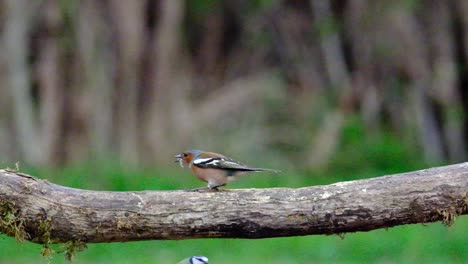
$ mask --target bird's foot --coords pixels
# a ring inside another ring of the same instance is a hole
[[[224,189],[220,189],[218,188],[225,185],[221,185],[221,186],[210,187],[206,187],[208,188],[212,190],[212,191],[219,192],[227,192],[230,190]]]
[[[220,191],[216,188],[217,189],[206,187],[201,187],[201,188],[185,189],[185,191],[192,192],[205,192]]]

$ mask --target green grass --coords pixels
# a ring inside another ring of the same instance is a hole
[[[343,240],[337,236],[314,236],[255,240],[237,239],[208,239],[173,241],[156,241],[104,244],[89,244],[87,249],[75,256],[74,263],[175,263],[186,256],[198,254],[205,255],[210,258],[211,263],[359,263],[367,262],[376,263],[468,263],[468,255],[466,251],[468,228],[468,216],[458,217],[454,225],[448,228],[439,223],[430,224],[425,226],[420,224],[396,227],[386,230],[379,230],[362,233],[346,234]],[[30,243],[20,243],[9,237],[1,236],[0,241],[0,263],[48,263],[40,255],[41,246]],[[67,263],[62,255],[54,255],[49,263]]]

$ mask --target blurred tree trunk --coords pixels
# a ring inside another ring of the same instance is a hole
[[[214,89],[222,85],[221,81],[222,81],[224,67],[222,53],[227,51],[223,50],[225,45],[223,37],[223,34],[226,29],[226,25],[225,25],[221,6],[221,2],[214,4],[213,12],[206,16],[203,20],[200,44],[200,50],[195,62],[199,66],[193,70],[197,73],[194,79],[195,85],[203,86],[203,89],[207,91]],[[207,76],[202,79],[196,76]]]
[[[9,89],[4,88],[0,90],[1,91],[0,102],[0,149],[4,151],[0,154],[0,159],[4,163],[12,163],[17,160],[19,156],[18,149],[15,145],[15,134],[12,127],[14,127],[13,121],[11,117],[12,113],[12,105],[11,103]],[[3,67],[7,65],[2,63],[0,71],[0,83],[8,83],[8,81],[4,81],[9,78],[4,73]],[[0,48],[4,47],[1,44]],[[4,56],[4,54],[0,55],[0,56]]]
[[[198,144],[207,147],[228,147],[224,142],[243,142],[246,150],[250,148],[277,151],[271,146],[286,145],[297,153],[287,157],[296,162],[300,156],[306,166],[325,166],[338,149],[343,126],[349,116],[359,115],[367,134],[389,133],[400,137],[404,143],[421,149],[427,161],[460,161],[467,157],[465,132],[468,95],[465,88],[467,81],[465,69],[468,62],[468,4],[465,0],[443,1],[424,0],[420,2],[355,0],[351,1],[295,0],[250,2],[228,1],[203,2],[178,0],[140,1],[107,1],[1,0],[0,22],[2,45],[5,51],[0,58],[0,97],[0,150],[9,150],[6,158],[23,160],[32,164],[54,164],[85,159],[91,153],[100,159],[114,153],[125,164],[137,164],[143,159],[148,162],[167,162],[172,155],[167,153]],[[300,131],[286,138],[279,131],[292,131]]]
[[[450,2],[446,1],[429,1],[429,4],[425,5],[425,18],[428,22],[428,34],[429,46],[432,56],[432,86],[430,92],[434,101],[440,104],[442,115],[442,122],[441,126],[444,133],[444,137],[448,151],[448,159],[453,162],[459,162],[465,160],[466,156],[465,148],[466,144],[463,131],[464,123],[463,125],[464,115],[460,98],[460,94],[457,89],[458,83],[456,70],[457,64],[455,57],[455,34],[451,27],[454,20],[453,13],[450,8]]]
[[[131,164],[136,165],[139,159],[138,139],[140,138],[140,130],[138,115],[138,93],[140,85],[139,80],[139,72],[142,70],[141,63],[145,38],[144,34],[144,21],[145,1],[128,1],[112,0],[111,5],[114,15],[114,21],[117,31],[118,53],[118,59],[116,63],[118,67],[117,82],[118,89],[117,98],[117,123],[119,148],[118,152],[122,161]]]
[[[29,49],[28,44],[28,35],[35,20],[34,18],[37,14],[34,11],[42,1],[37,1],[31,2],[27,0],[5,0],[6,14],[6,19],[4,35],[5,44],[5,57],[9,75],[8,86],[12,98],[13,116],[17,133],[16,141],[19,147],[21,155],[24,157],[25,161],[34,164],[41,164],[45,161],[41,151],[44,146],[40,140],[40,131],[35,107],[31,95],[31,70],[28,64]]]
[[[156,10],[160,15],[157,27],[152,37],[152,55],[151,102],[147,109],[146,124],[146,138],[151,156],[160,161],[167,160],[172,157],[165,152],[165,150],[178,149],[187,138],[190,133],[192,120],[189,118],[190,108],[189,102],[185,98],[189,92],[181,82],[185,76],[183,64],[181,38],[181,31],[184,12],[184,1],[178,0],[161,0]]]
[[[347,103],[352,104],[355,99],[361,105],[360,114],[367,127],[375,127],[378,122],[378,118],[381,111],[382,104],[381,95],[377,86],[377,75],[375,71],[377,68],[374,48],[375,38],[375,31],[380,31],[378,21],[369,10],[376,12],[376,8],[368,2],[370,1],[362,0],[356,1],[348,1],[344,15],[344,23],[348,26],[344,28],[350,46],[351,60],[353,64],[352,81],[350,102]],[[396,115],[399,113],[392,112]]]
[[[340,47],[342,40],[337,29],[331,29],[327,28],[330,32],[325,31],[325,29],[321,29],[320,40],[321,53],[323,56],[323,65],[328,81],[329,88],[339,97],[336,102],[338,106],[336,110],[326,113],[322,123],[315,137],[314,141],[309,148],[309,158],[308,163],[314,167],[321,167],[327,164],[336,151],[341,135],[341,130],[345,120],[346,112],[346,103],[350,101],[350,76],[346,65],[342,48]],[[314,24],[323,26],[327,23],[331,24],[336,23],[337,19],[333,14],[331,9],[331,5],[329,1],[322,1],[310,0],[311,5],[315,19]]]
[[[428,48],[424,43],[426,42],[423,33],[423,29],[414,16],[409,11],[409,9],[401,5],[388,7],[388,18],[387,22],[391,31],[397,39],[390,43],[394,42],[397,62],[407,75],[410,89],[411,100],[409,101],[414,108],[414,117],[419,136],[426,160],[433,161],[440,161],[444,160],[443,148],[441,131],[438,126],[434,110],[431,106],[431,101],[429,96],[431,80],[431,68]]]
[[[63,94],[64,90],[61,88],[64,84],[63,80],[59,74],[61,66],[60,55],[60,51],[58,45],[59,41],[57,36],[61,21],[61,14],[56,2],[51,0],[46,0],[44,10],[45,35],[39,46],[40,51],[37,68],[37,76],[40,92],[39,96],[41,109],[40,114],[41,134],[42,138],[39,142],[42,144],[41,152],[45,160],[45,164],[57,164],[60,158],[59,154],[62,147],[61,142],[63,119],[63,105],[64,101]]]
[[[454,6],[460,20],[461,24],[461,31],[462,47],[462,51],[466,61],[467,59],[468,61],[468,15],[467,17],[468,11],[468,1],[462,0],[456,0]]]
[[[15,145],[15,136],[13,131],[15,126],[12,117],[13,108],[11,100],[11,90],[6,87],[9,83],[9,76],[7,72],[8,67],[6,60],[6,53],[2,52],[0,55],[0,83],[4,85],[0,89],[0,150],[3,150],[0,155],[0,160],[3,160],[3,162],[12,162],[17,159],[18,155],[18,149]],[[5,34],[0,34],[0,50],[6,50],[5,46]],[[4,3],[0,1],[0,8],[4,8]]]
[[[113,48],[110,32],[103,11],[104,2],[89,0],[83,0],[79,6],[79,15],[76,16],[76,23],[78,56],[82,63],[81,67],[83,72],[81,80],[83,87],[77,90],[81,91],[85,112],[86,120],[89,131],[90,144],[89,146],[96,156],[100,157],[113,151],[114,126],[113,122],[114,118],[113,102],[114,96],[114,85],[115,59],[112,48]]]

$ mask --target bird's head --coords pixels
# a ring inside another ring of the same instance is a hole
[[[185,259],[179,262],[178,264],[208,264],[208,258],[204,256],[192,256],[192,257]]]
[[[190,262],[193,264],[208,264],[208,258],[204,256],[193,256],[195,257],[191,257]]]
[[[179,162],[180,166],[183,167],[184,167],[184,165],[190,166],[191,162],[199,156],[203,151],[199,150],[188,150],[176,155],[175,158],[176,158],[175,162]]]

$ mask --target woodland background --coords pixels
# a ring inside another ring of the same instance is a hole
[[[0,159],[0,163],[12,167],[18,160],[23,170],[57,183],[80,188],[114,190],[173,189],[197,187],[203,185],[172,163],[173,156],[185,149],[197,148],[219,152],[256,166],[277,168],[286,172],[282,175],[245,179],[232,187],[294,187],[367,177],[427,167],[431,165],[460,162],[467,159],[468,59],[468,0],[345,0],[341,1],[301,0],[213,0],[195,1],[167,0],[80,0],[0,0]],[[343,241],[336,237],[309,237],[249,241],[239,240],[160,241],[93,246],[77,256],[76,263],[128,263],[129,257],[137,263],[171,263],[190,255],[205,254],[215,263],[243,263],[380,262],[468,262],[464,248],[468,227],[465,216],[449,230],[437,224],[426,228],[411,226],[348,236]],[[0,239],[0,262],[19,263],[40,261],[38,245],[21,245],[3,235]],[[61,256],[51,262],[62,263]]]
[[[466,133],[468,33],[468,2],[463,0],[443,1],[402,0],[398,1],[215,1],[131,1],[3,0],[1,10],[0,103],[0,158],[9,161],[19,160],[35,165],[63,165],[73,161],[114,155],[126,164],[163,164],[184,148],[197,147],[227,153],[257,156],[272,153],[297,166],[312,167],[326,165],[339,148],[343,129],[350,117],[357,118],[369,136],[390,133],[431,161],[463,161],[466,157]]]

